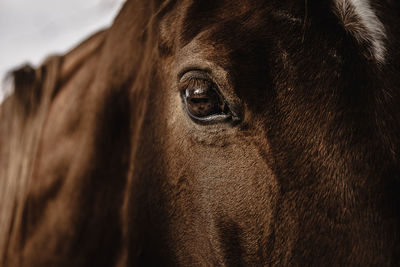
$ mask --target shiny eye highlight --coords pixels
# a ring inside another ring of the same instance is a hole
[[[212,86],[208,81],[202,80],[198,80],[192,79],[188,84],[184,92],[184,98],[187,110],[193,116],[197,118],[202,118],[217,114],[221,114],[224,109],[224,103],[220,97],[212,87]]]
[[[192,120],[198,123],[206,123],[208,124],[213,123],[233,121],[237,118],[231,111],[225,99],[219,91],[217,86],[208,78],[203,75],[197,75],[188,76],[181,80],[181,95],[186,111]]]

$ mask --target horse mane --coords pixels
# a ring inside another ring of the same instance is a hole
[[[22,237],[15,226],[24,225],[23,211],[26,205],[27,193],[33,172],[36,157],[41,139],[41,132],[51,104],[57,93],[82,66],[86,60],[102,46],[107,31],[103,30],[95,34],[63,56],[54,55],[46,59],[42,65],[36,68],[26,65],[10,72],[9,77],[12,81],[12,92],[0,106],[0,266],[5,263],[8,252],[19,246],[19,241]]]
[[[40,153],[39,148],[42,141],[42,132],[53,101],[61,90],[73,81],[74,75],[85,68],[88,60],[106,46],[106,39],[111,31],[107,29],[94,34],[64,55],[55,55],[46,59],[43,64],[36,68],[26,65],[10,72],[13,88],[11,93],[0,106],[0,266],[6,265],[10,262],[19,262],[19,259],[10,259],[20,251],[23,251],[25,235],[24,231],[27,227],[25,216],[29,205],[28,200],[34,169],[36,156]],[[150,12],[138,13],[136,18],[141,22],[146,22],[145,27],[141,28],[144,36],[154,20],[161,16],[177,2],[175,0],[157,1],[145,4]],[[129,14],[123,12],[118,16],[125,16]],[[125,12],[130,11],[125,8]]]

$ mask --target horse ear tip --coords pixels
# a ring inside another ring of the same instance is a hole
[[[30,64],[28,63],[24,63],[24,64],[18,67],[13,69],[11,72],[13,74],[14,78],[15,76],[20,77],[25,77],[30,76],[35,72],[35,68]]]
[[[14,88],[14,90],[18,91],[19,89],[27,86],[32,85],[35,80],[36,73],[36,69],[31,65],[27,63],[26,63],[16,68],[15,68],[8,73],[5,79],[7,83],[11,83]]]
[[[17,102],[21,105],[27,108],[32,106],[31,102],[35,102],[35,100],[40,94],[36,88],[39,80],[38,73],[37,69],[27,62],[7,72],[4,77],[1,81],[0,91],[0,104],[9,97],[14,95],[13,99],[18,100]]]

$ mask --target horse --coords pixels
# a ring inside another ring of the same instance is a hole
[[[37,68],[27,65],[11,72],[15,90],[0,106],[0,266],[340,266],[400,266],[400,163],[400,4],[393,0],[279,0],[207,0],[199,1],[153,0],[149,1],[127,0],[111,27],[98,32],[64,55],[52,55]]]

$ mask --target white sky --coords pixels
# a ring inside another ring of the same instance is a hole
[[[11,69],[28,62],[37,66],[47,55],[55,53],[64,53],[94,32],[111,24],[113,19],[118,12],[124,0],[11,0],[0,0],[0,81],[3,81],[6,73]],[[4,88],[0,88],[0,104],[4,96]]]

